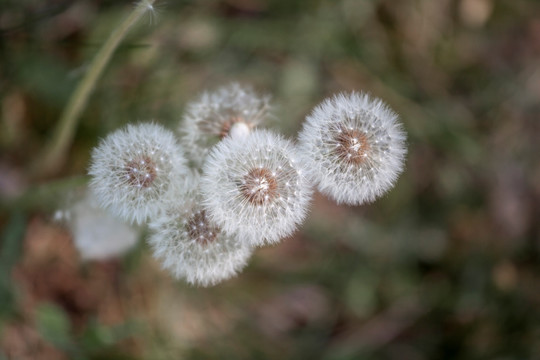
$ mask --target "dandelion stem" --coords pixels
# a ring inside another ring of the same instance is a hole
[[[36,165],[35,169],[37,174],[47,174],[56,171],[62,164],[65,161],[67,149],[71,144],[74,136],[76,127],[81,114],[85,107],[98,79],[120,43],[125,37],[128,32],[147,11],[151,10],[155,0],[141,0],[137,4],[129,16],[114,30],[95,56],[88,70],[77,86],[64,110],[56,127],[53,136],[47,146],[45,152],[43,159]]]

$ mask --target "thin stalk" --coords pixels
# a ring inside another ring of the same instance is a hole
[[[51,210],[58,206],[58,200],[65,198],[65,194],[69,192],[69,190],[82,187],[88,184],[89,180],[89,176],[74,176],[76,177],[67,178],[33,186],[29,188],[22,194],[14,198],[0,198],[0,211],[7,211],[33,209],[39,208],[46,210]]]
[[[98,80],[107,64],[120,43],[125,37],[128,32],[147,11],[152,11],[152,6],[155,0],[140,0],[128,17],[114,30],[95,56],[87,72],[77,86],[64,110],[56,127],[53,136],[47,145],[43,159],[37,164],[35,168],[38,174],[42,174],[51,173],[57,170],[65,160],[68,147],[71,145],[80,116],[82,112],[85,108]]]

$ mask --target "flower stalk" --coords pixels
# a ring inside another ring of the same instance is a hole
[[[65,160],[68,148],[72,143],[76,128],[82,112],[85,108],[98,80],[113,54],[129,31],[147,11],[152,11],[155,0],[140,0],[130,14],[110,35],[93,59],[87,72],[77,86],[64,110],[56,127],[53,135],[45,150],[45,155],[34,167],[35,173],[42,175],[50,174],[57,170]]]

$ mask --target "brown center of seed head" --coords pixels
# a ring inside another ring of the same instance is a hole
[[[240,190],[242,194],[251,204],[260,205],[272,200],[278,195],[278,184],[276,178],[271,172],[271,171],[265,168],[254,168],[244,178]]]
[[[215,241],[219,232],[219,228],[212,225],[206,215],[206,211],[202,210],[192,215],[188,221],[188,233],[190,238],[195,241],[202,245],[206,245]]]
[[[233,125],[240,122],[244,122],[249,128],[249,125],[245,120],[243,117],[236,115],[231,115],[222,125],[219,135],[221,139],[225,138],[229,133]]]
[[[336,149],[337,155],[344,161],[350,164],[359,165],[365,161],[370,147],[367,137],[363,132],[355,129],[342,129],[335,138],[339,146]]]
[[[150,187],[157,175],[157,172],[154,161],[147,156],[143,156],[137,159],[129,161],[125,166],[127,181],[130,185],[136,186],[144,188]]]

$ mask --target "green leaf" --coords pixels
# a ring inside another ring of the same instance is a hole
[[[54,345],[66,349],[71,344],[70,329],[70,320],[64,311],[59,307],[53,304],[42,304],[36,308],[36,326],[43,338]]]

